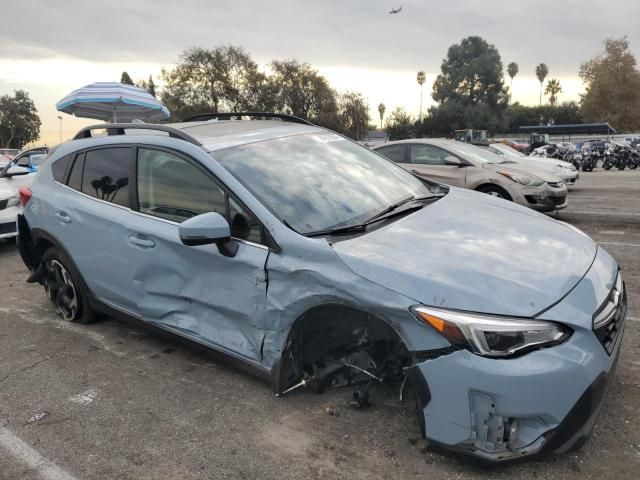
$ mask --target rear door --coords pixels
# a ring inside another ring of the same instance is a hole
[[[264,328],[264,311],[266,296],[265,264],[270,250],[263,244],[263,228],[249,211],[218,182],[216,178],[196,161],[177,152],[155,147],[140,147],[137,152],[137,212],[132,212],[125,237],[133,274],[132,290],[136,299],[136,310],[145,320],[212,346],[259,362]],[[179,239],[179,224],[189,218],[207,212],[217,212],[225,216],[230,222],[232,236],[240,246],[235,257],[228,257],[221,254],[215,245],[185,246]]]
[[[100,299],[120,308],[130,310],[136,305],[131,286],[132,270],[126,235],[130,209],[131,189],[129,182],[132,173],[134,148],[127,146],[110,146],[80,152],[74,158],[68,174],[60,175],[54,168],[54,177],[59,184],[66,183],[57,189],[55,202],[51,202],[53,233],[67,249],[91,291]]]
[[[443,149],[433,145],[418,143],[410,145],[410,154],[409,158],[410,162],[408,169],[413,173],[433,181],[455,186],[464,187],[466,183],[466,168],[461,168],[462,161],[451,153]],[[461,162],[456,165],[448,165],[447,162],[456,162]]]

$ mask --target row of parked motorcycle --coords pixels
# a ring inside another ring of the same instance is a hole
[[[582,143],[576,144],[565,142],[548,144],[532,149],[531,155],[559,159],[575,164],[576,170],[593,171],[600,164],[604,170],[616,169],[623,170],[627,168],[634,169],[640,167],[640,143],[633,143],[622,141],[589,140]]]

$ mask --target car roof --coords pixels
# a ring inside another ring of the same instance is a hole
[[[116,126],[125,134],[113,135],[88,135],[82,138],[78,137],[70,142],[89,140],[101,144],[106,139],[110,140],[104,143],[113,143],[113,138],[122,137],[122,141],[126,142],[126,137],[165,136],[169,133],[167,129],[180,130],[186,135],[183,139],[202,146],[202,148],[209,152],[234,146],[297,135],[312,133],[326,133],[327,129],[316,126],[278,120],[221,120],[217,120],[182,122],[155,126],[150,124],[148,129],[142,124],[131,124],[132,128],[127,128],[126,124]],[[108,125],[95,125],[81,130],[78,135],[82,134],[89,130],[100,130]]]

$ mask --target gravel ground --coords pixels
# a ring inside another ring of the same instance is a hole
[[[26,272],[14,245],[0,243],[0,446],[0,479],[56,479],[255,478],[268,479],[363,478],[514,479],[545,478],[580,479],[599,478],[638,478],[640,451],[640,171],[585,173],[570,195],[570,207],[557,216],[585,230],[621,263],[630,295],[630,315],[616,376],[591,440],[578,453],[489,470],[482,469],[456,457],[443,456],[429,450],[420,436],[412,404],[397,402],[397,391],[381,388],[372,393],[373,407],[364,411],[348,408],[351,390],[335,390],[322,395],[300,392],[276,399],[266,383],[216,360],[211,353],[171,337],[114,319],[87,326],[64,323],[52,314],[40,287],[25,284]]]

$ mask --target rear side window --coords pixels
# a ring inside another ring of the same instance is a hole
[[[388,158],[394,162],[399,163],[406,163],[406,154],[405,156],[406,149],[406,145],[390,145],[392,146],[383,147],[376,150],[379,153]]]
[[[54,162],[51,167],[53,176],[55,180],[63,184],[65,180],[65,175],[68,167],[74,155],[67,155],[59,159]]]
[[[86,194],[102,200],[124,206],[129,208],[129,179],[131,167],[131,149],[124,147],[93,150],[86,152],[84,160],[84,171],[82,177],[81,191]]]
[[[83,170],[84,166],[84,153],[77,155],[72,167],[67,184],[69,187],[79,191],[81,190]]]

